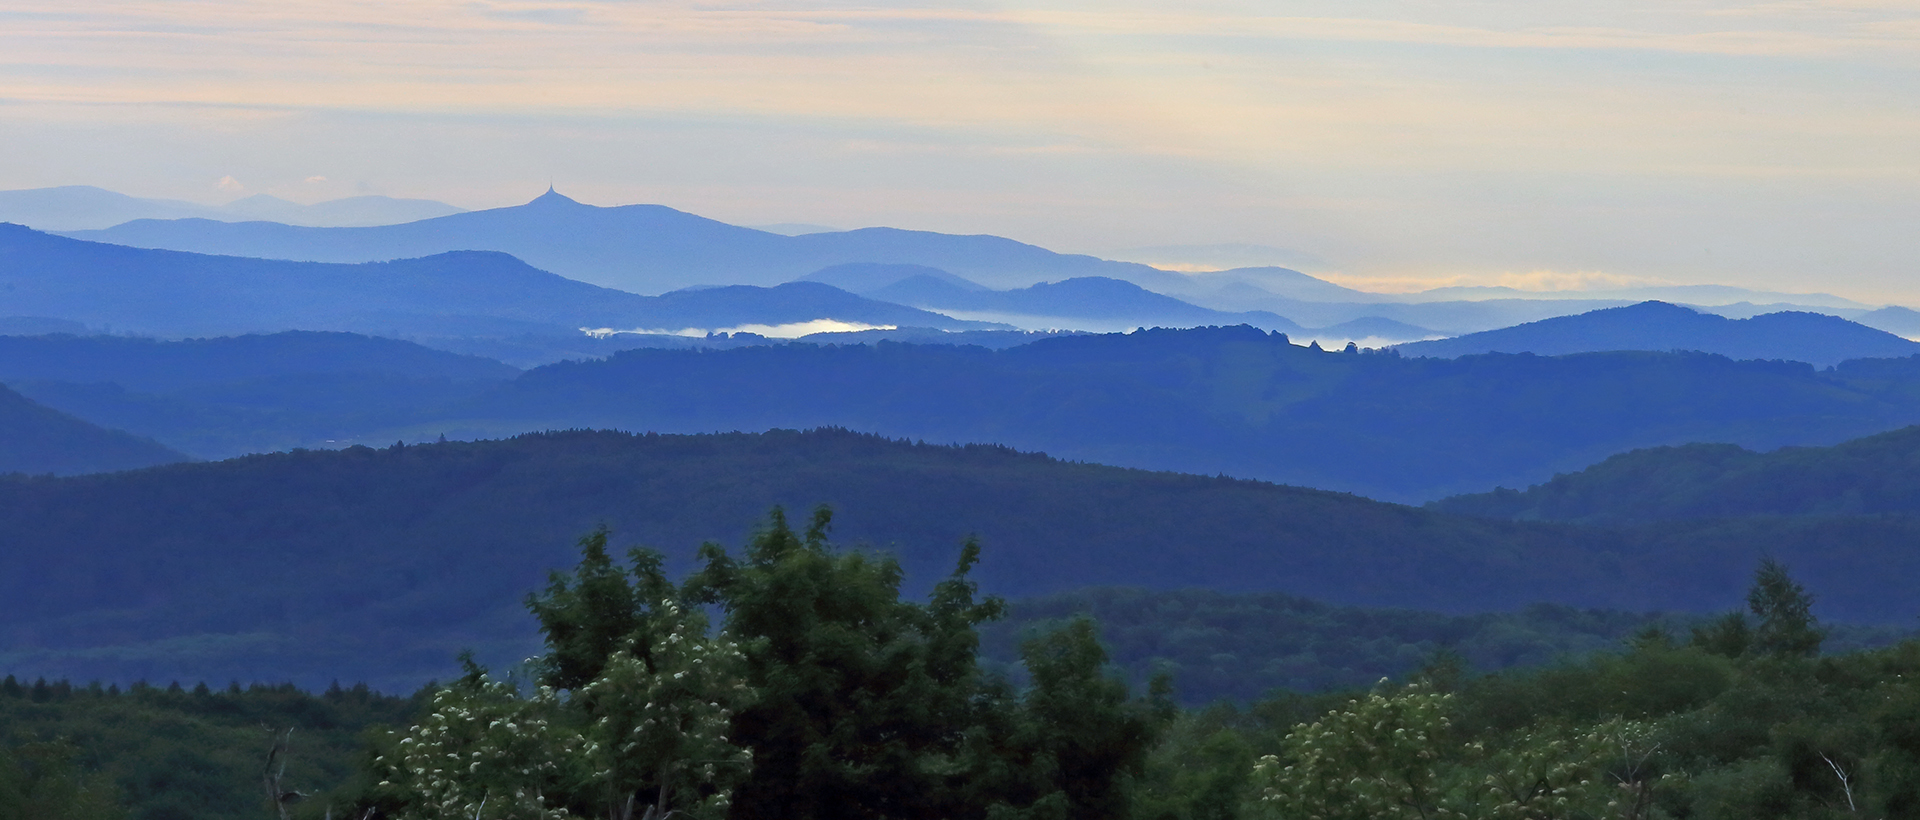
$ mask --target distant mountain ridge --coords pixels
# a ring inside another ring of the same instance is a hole
[[[501,336],[530,333],[577,333],[579,328],[702,330],[749,324],[777,325],[830,319],[853,323],[966,330],[998,327],[862,298],[818,283],[794,283],[771,288],[732,287],[648,297],[587,284],[542,271],[503,253],[464,251],[390,262],[355,264],[292,262],[143,249],[71,239],[0,223],[0,279],[13,313],[79,322],[96,329],[175,336],[221,335],[294,329],[366,332],[389,336]]]
[[[538,268],[581,281],[640,294],[656,294],[697,285],[776,285],[833,265],[847,263],[915,264],[938,268],[993,287],[1021,287],[1036,281],[1095,275],[1126,279],[1148,287],[1182,281],[1180,276],[1144,265],[1062,254],[995,236],[965,236],[881,228],[787,236],[731,225],[658,205],[589,206],[551,191],[524,205],[463,213],[398,225],[355,228],[307,228],[266,223],[227,223],[199,220],[138,220],[105,230],[69,232],[73,237],[133,246],[287,260],[352,263],[421,257],[455,250],[488,250],[508,253]]]
[[[1148,290],[1130,282],[1104,277],[1080,277],[1009,290],[971,290],[949,281],[923,274],[899,281],[869,293],[873,298],[961,315],[980,316],[1025,326],[1048,325],[1047,319],[1074,321],[1073,327],[1096,330],[1127,330],[1144,326],[1183,327],[1244,324],[1268,330],[1299,334],[1305,328],[1289,319],[1266,311],[1232,312],[1209,309]]]
[[[1800,312],[1780,312],[1736,320],[1652,300],[1628,307],[1610,308],[1445,339],[1401,344],[1396,349],[1409,356],[1451,357],[1492,352],[1548,355],[1627,350],[1693,350],[1743,359],[1804,361],[1824,368],[1849,359],[1902,357],[1920,352],[1920,343],[1834,316]]]
[[[11,222],[49,231],[101,229],[139,219],[203,218],[224,221],[249,221],[266,220],[297,225],[343,227],[402,223],[463,212],[460,208],[434,201],[373,196],[358,196],[305,205],[262,194],[218,206],[163,199],[137,198],[90,186],[64,186],[49,188],[0,191],[0,222]]]

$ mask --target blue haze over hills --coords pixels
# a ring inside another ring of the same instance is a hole
[[[1547,599],[1575,605],[1696,608],[1734,601],[1756,554],[1786,555],[1825,588],[1859,593],[1839,607],[1851,619],[1898,618],[1920,566],[1892,547],[1920,536],[1905,459],[1917,440],[1910,429],[1825,450],[1805,450],[1920,422],[1919,313],[1823,296],[1702,288],[1657,291],[1707,307],[1638,302],[1650,289],[1553,296],[1487,290],[1390,296],[1353,290],[1278,266],[1188,274],[1049,251],[1009,240],[889,229],[756,231],[653,205],[595,209],[551,192],[526,205],[358,229],[152,218],[71,238],[0,224],[0,470],[84,474],[269,451],[293,452],[75,480],[0,478],[0,532],[23,543],[73,543],[80,575],[141,557],[167,590],[116,616],[110,577],[78,599],[16,583],[7,591],[33,618],[0,638],[0,659],[105,658],[119,670],[171,647],[237,674],[262,657],[291,670],[310,655],[295,629],[315,626],[312,662],[353,670],[365,634],[380,647],[362,673],[406,676],[443,665],[449,647],[478,644],[509,657],[526,580],[565,560],[568,539],[609,516],[680,545],[735,536],[768,504],[846,503],[854,538],[906,539],[913,572],[940,571],[955,520],[981,521],[1002,552],[981,576],[1018,595],[1103,583],[1285,589],[1357,604],[1469,609]],[[359,580],[338,573],[346,552],[390,572],[350,608],[327,609]],[[1674,510],[1675,530],[1485,520],[1502,517],[1631,523],[1636,509]],[[227,574],[255,571],[269,582],[238,603],[195,593]],[[787,341],[750,331],[825,322],[854,330]],[[74,211],[160,207],[67,190]],[[264,539],[312,560],[270,566],[249,550]],[[1155,475],[1014,453],[1007,446],[1073,461],[1275,482]],[[242,610],[276,597],[289,605],[283,620],[258,624]],[[472,547],[489,557],[453,579],[433,572]],[[1303,344],[1308,338],[1407,342],[1380,351]],[[1384,502],[1423,502],[1504,485],[1536,488],[1449,499],[1426,511]],[[927,448],[855,433],[1003,447]],[[590,427],[688,437],[536,432]],[[1778,486],[1797,486],[1801,507],[1777,503]],[[309,530],[286,538],[288,511]]]
[[[173,200],[138,198],[89,186],[67,186],[51,188],[0,191],[0,221],[30,225],[43,230],[80,230],[105,228],[137,219],[202,218],[223,221],[268,221],[299,225],[335,227],[392,224],[460,213],[462,209],[439,202],[368,195],[304,205],[262,194],[215,206]]]
[[[1451,338],[1402,344],[1396,348],[1405,355],[1448,357],[1493,352],[1556,355],[1616,350],[1691,350],[1718,354],[1737,359],[1793,360],[1826,367],[1851,359],[1904,357],[1920,353],[1920,343],[1837,317],[1807,312],[1776,312],[1743,319],[1732,319],[1662,302],[1647,302],[1632,306],[1604,309]]]

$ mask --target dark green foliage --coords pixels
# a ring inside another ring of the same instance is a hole
[[[1818,652],[1825,635],[1811,612],[1812,598],[1799,583],[1792,579],[1783,565],[1771,558],[1765,558],[1756,572],[1754,583],[1747,597],[1748,607],[1758,621],[1753,636],[1753,650],[1762,653],[1781,655],[1812,656]]]
[[[1028,640],[1020,651],[1030,682],[1012,715],[1013,732],[990,747],[988,764],[989,820],[1097,820],[1134,816],[1136,781],[1144,775],[1148,754],[1173,711],[1166,679],[1155,679],[1149,701],[1130,699],[1125,681],[1110,674],[1092,621],[1080,618],[1063,627]]]
[[[832,817],[837,818],[944,817],[959,809],[956,774],[940,762],[959,756],[967,729],[976,721],[974,700],[979,687],[974,626],[999,615],[1003,606],[995,597],[977,601],[968,573],[978,558],[978,546],[968,543],[952,576],[937,586],[927,606],[900,601],[901,570],[894,559],[832,549],[826,538],[831,516],[821,507],[803,533],[794,532],[778,509],[736,560],[715,544],[702,548],[703,568],[687,582],[695,598],[722,606],[727,631],[746,646],[749,684],[760,690],[758,700],[734,718],[737,741],[753,752],[753,775],[734,794],[734,817]]]
[[[125,816],[111,783],[101,776],[81,770],[76,762],[81,751],[69,742],[58,740],[0,746],[0,816],[15,820],[117,820]]]
[[[1009,619],[981,626],[985,655],[997,663],[1013,663],[1022,638],[1086,615],[1099,624],[1102,641],[1136,685],[1144,685],[1157,670],[1171,673],[1180,702],[1193,707],[1224,699],[1248,703],[1278,688],[1303,692],[1364,688],[1384,677],[1404,678],[1442,651],[1456,652],[1466,667],[1483,672],[1515,666],[1533,666],[1613,648],[1637,630],[1651,625],[1684,623],[1689,617],[1581,609],[1552,605],[1532,605],[1515,612],[1450,615],[1414,610],[1344,607],[1277,593],[1234,594],[1198,589],[1164,591],[1108,587],[1012,601]]]
[[[545,595],[529,595],[526,604],[539,623],[548,650],[536,663],[542,684],[572,690],[599,676],[607,658],[617,651],[626,651],[645,661],[657,614],[650,609],[657,603],[677,597],[661,569],[661,558],[657,552],[637,548],[629,552],[630,571],[616,567],[607,552],[608,530],[603,527],[580,539],[582,558],[573,574],[552,573]]]
[[[262,766],[270,746],[266,728],[293,729],[284,785],[309,796],[294,807],[296,820],[319,820],[331,805],[339,818],[364,784],[357,782],[364,732],[374,726],[404,724],[419,706],[413,699],[382,696],[362,686],[310,694],[285,686],[232,686],[224,688],[136,685],[128,689],[74,686],[64,681],[21,683],[9,675],[0,688],[0,784],[0,816],[56,820],[125,817],[129,820],[258,820],[272,815],[263,793]],[[13,814],[8,801],[24,783],[29,795],[64,789],[84,788],[90,797],[72,804],[73,814]]]

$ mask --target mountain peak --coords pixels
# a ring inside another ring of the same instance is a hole
[[[580,205],[577,201],[558,193],[550,183],[549,190],[527,203],[531,205]]]

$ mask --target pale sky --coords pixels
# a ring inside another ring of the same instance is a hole
[[[1100,253],[1145,245],[1248,243],[1290,248],[1331,261],[1340,282],[1379,287],[1461,284],[1714,282],[1920,304],[1920,1],[1764,3],[1614,0],[1251,2],[922,2],[859,6],[833,2],[630,2],[443,0],[8,0],[0,10],[0,190],[85,183],[136,195],[219,202],[262,192],[306,202],[364,193],[437,199],[472,209],[525,202],[548,184],[591,204],[660,203],[739,224],[791,222],[1000,234],[1065,251]]]

